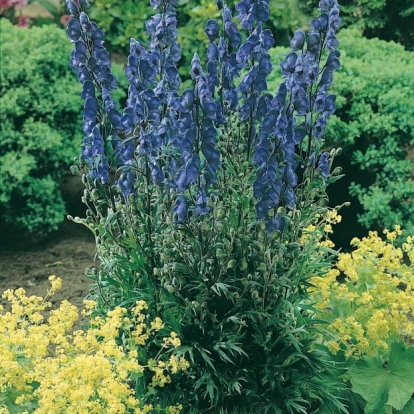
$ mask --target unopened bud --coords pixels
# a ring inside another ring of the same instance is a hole
[[[73,165],[73,166],[70,167],[70,172],[74,175],[80,175],[80,171],[78,167]]]
[[[216,226],[216,230],[219,232],[222,232],[224,230],[224,226],[223,222],[219,221],[218,223],[217,221],[215,228]]]
[[[333,170],[332,175],[336,176],[334,175],[340,175],[342,171],[342,167],[337,167]]]
[[[217,258],[220,258],[224,256],[224,251],[222,249],[218,249],[217,248],[216,253]]]
[[[235,268],[237,264],[236,260],[232,259],[234,260],[231,260],[228,262],[227,269],[231,269]]]
[[[97,189],[93,189],[91,195],[94,200],[95,200],[99,199],[100,195],[100,193]]]
[[[206,232],[210,231],[210,227],[207,223],[203,222],[205,223],[202,223],[201,228],[200,226],[201,231],[206,233]]]

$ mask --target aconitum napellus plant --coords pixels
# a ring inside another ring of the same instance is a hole
[[[339,178],[339,170],[330,171],[337,150],[325,151],[323,137],[328,118],[335,110],[335,96],[329,93],[334,73],[339,67],[336,33],[341,22],[337,0],[324,0],[319,3],[320,15],[312,21],[309,34],[298,29],[291,41],[291,51],[280,65],[284,79],[277,91],[268,91],[266,79],[272,69],[268,51],[274,44],[273,34],[263,25],[269,17],[269,0],[241,0],[236,6],[236,20],[224,0],[217,0],[221,20],[208,19],[204,28],[209,44],[204,55],[195,54],[188,69],[193,83],[193,88],[182,89],[178,69],[181,51],[177,38],[177,0],[149,0],[156,13],[145,24],[150,40],[147,47],[131,38],[126,74],[129,86],[125,109],[117,108],[111,94],[116,87],[101,28],[87,16],[88,1],[66,1],[71,14],[67,33],[74,46],[70,62],[81,84],[84,102],[83,141],[81,154],[72,170],[81,175],[86,188],[83,199],[87,207],[87,218],[75,220],[89,227],[95,236],[100,269],[86,269],[93,282],[91,293],[104,312],[117,306],[133,307],[137,300],[146,300],[151,317],[161,317],[167,330],[177,332],[183,344],[173,352],[191,361],[191,367],[178,382],[141,397],[150,401],[186,401],[196,413],[204,410],[238,412],[293,413],[310,412],[325,403],[335,412],[346,412],[334,393],[338,383],[321,381],[323,374],[334,368],[333,361],[314,347],[316,331],[306,291],[310,277],[327,272],[334,252],[315,243],[300,243],[302,231],[312,225],[323,232],[322,222],[328,211],[325,187]],[[139,386],[148,378],[142,377],[137,382],[137,391],[148,388]],[[149,356],[153,350],[149,345],[146,351]]]

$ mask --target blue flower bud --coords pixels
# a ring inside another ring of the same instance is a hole
[[[205,32],[210,42],[214,42],[219,36],[219,25],[216,19],[209,19],[208,21],[207,19],[206,25]]]
[[[309,53],[316,54],[320,51],[321,45],[321,39],[319,34],[317,33],[311,33],[308,38],[307,41],[307,50]]]
[[[73,42],[80,40],[81,36],[82,29],[80,24],[78,20],[73,17],[69,19],[67,29],[67,34],[70,40]]]
[[[303,49],[306,37],[304,32],[301,30],[297,30],[294,35],[290,43],[291,49],[294,51],[302,50]]]
[[[198,79],[203,73],[201,66],[201,63],[197,53],[194,53],[193,60],[192,58],[191,65],[191,78],[194,79]]]
[[[66,0],[66,5],[70,14],[73,16],[77,16],[79,13],[79,8],[75,1],[71,0]]]
[[[125,197],[127,197],[132,193],[134,186],[134,174],[128,171],[122,174],[117,183]]]
[[[320,157],[317,168],[320,170],[321,174],[325,179],[329,177],[330,173],[329,164],[329,152],[323,152]]]
[[[173,219],[175,224],[181,224],[185,222],[187,218],[188,208],[188,204],[187,199],[183,196],[179,196],[176,200],[175,204],[173,208]]]

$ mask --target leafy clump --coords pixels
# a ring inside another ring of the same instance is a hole
[[[381,412],[392,412],[393,408],[401,412],[404,408],[404,413],[408,414],[412,411],[413,403],[411,399],[414,391],[414,348],[405,346],[403,343],[393,343],[389,351],[385,357],[375,356],[365,358],[356,362],[349,370],[349,374],[352,385],[352,390],[362,396],[367,402],[365,409],[365,414],[375,414]]]
[[[368,237],[353,240],[352,244],[356,248],[350,253],[340,253],[336,264],[326,276],[314,276],[310,281],[313,286],[309,289],[316,308],[316,319],[325,321],[325,332],[322,342],[333,356],[343,364],[338,374],[347,381],[348,390],[344,391],[343,398],[347,400],[350,412],[372,414],[382,412],[391,413],[394,408],[408,414],[412,412],[413,402],[410,398],[414,391],[413,350],[414,324],[412,318],[414,307],[413,275],[414,253],[413,237],[409,236],[401,248],[393,245],[401,233],[400,227],[396,226],[395,231],[385,231],[387,241],[382,240],[376,232],[370,232]]]

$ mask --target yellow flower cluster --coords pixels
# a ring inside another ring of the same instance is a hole
[[[322,317],[330,322],[328,328],[334,339],[329,340],[327,344],[334,353],[342,347],[346,348],[346,355],[358,357],[364,354],[371,355],[387,350],[391,342],[397,340],[412,341],[414,337],[414,325],[412,318],[414,311],[414,239],[409,236],[401,248],[394,246],[393,242],[401,232],[400,226],[396,226],[394,231],[385,231],[387,241],[382,240],[376,232],[370,232],[369,236],[361,240],[354,238],[351,243],[356,249],[351,253],[340,253],[336,265],[325,277],[315,277],[311,279],[312,287],[310,292]]]
[[[310,225],[306,227],[303,232],[300,240],[301,244],[312,243],[310,244],[316,243],[320,246],[331,248],[335,247],[334,246],[333,242],[329,239],[329,235],[333,233],[333,225],[341,222],[342,218],[335,209],[330,209],[332,210],[328,210],[326,216],[322,217],[319,215],[315,215],[315,223]]]
[[[132,317],[127,316],[127,309],[117,308],[108,313],[105,318],[97,317],[92,319],[90,329],[72,332],[74,324],[78,317],[78,309],[67,301],[63,301],[58,309],[50,311],[46,322],[44,314],[52,305],[47,299],[61,287],[61,280],[51,275],[50,280],[52,286],[44,298],[33,296],[27,297],[24,289],[10,290],[3,293],[3,298],[10,302],[10,310],[6,311],[0,307],[0,413],[8,413],[11,406],[14,412],[43,414],[56,413],[91,414],[96,413],[116,414],[129,413],[145,414],[154,411],[154,406],[142,404],[129,384],[132,377],[140,376],[146,368],[154,372],[152,386],[162,386],[171,380],[169,373],[173,374],[190,366],[187,361],[171,356],[165,363],[159,358],[141,366],[138,361],[139,347],[153,334],[165,326],[159,318],[149,325],[145,323],[146,318],[142,311],[147,308],[146,302],[138,302],[132,312]],[[175,332],[165,339],[157,357],[163,356],[164,346],[177,346],[179,341]],[[157,412],[163,411],[172,414],[178,414],[182,407],[178,405],[164,409],[157,407]],[[117,339],[125,330],[131,334],[126,344],[120,346]],[[96,305],[94,301],[85,301],[85,314],[90,314]]]

